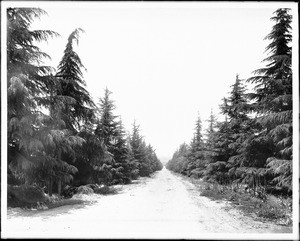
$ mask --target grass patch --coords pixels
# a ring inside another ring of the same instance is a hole
[[[49,202],[45,204],[48,209],[51,209],[63,206],[70,205],[84,204],[85,202],[84,200],[74,199],[59,199],[61,200],[57,200],[53,202]]]
[[[231,205],[240,210],[245,214],[253,216],[262,221],[270,221],[281,225],[288,226],[292,226],[292,199],[290,198],[277,197],[264,193],[262,197],[258,197],[251,193],[246,192],[242,189],[231,189],[220,185],[214,184],[210,184],[198,181],[196,181],[196,185],[200,190],[200,195],[205,196],[213,200],[222,200],[229,201]]]

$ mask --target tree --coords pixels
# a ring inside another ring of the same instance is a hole
[[[265,135],[271,137],[276,146],[276,150],[274,154],[268,158],[267,163],[268,170],[275,175],[274,181],[277,185],[285,188],[291,190],[292,184],[292,75],[291,62],[292,48],[289,46],[292,40],[291,27],[292,16],[288,13],[290,9],[282,8],[276,10],[271,20],[275,21],[275,25],[273,26],[272,31],[265,37],[272,42],[266,48],[270,56],[263,60],[269,63],[264,67],[253,72],[255,76],[248,79],[249,82],[256,84],[255,89],[255,93],[250,94],[250,98],[254,101],[254,106],[257,113],[260,114],[258,121],[262,126]]]
[[[115,106],[114,102],[110,98],[111,93],[106,87],[104,97],[100,99],[100,105],[99,109],[100,117],[96,128],[95,133],[103,142],[106,147],[112,158],[110,163],[111,169],[106,171],[111,172],[111,178],[110,182],[114,183],[114,184],[123,182],[123,179],[130,179],[123,174],[126,163],[127,154],[126,139],[124,136],[124,132],[122,124],[115,119],[118,117],[114,115],[113,112],[115,110]]]
[[[152,146],[147,145],[144,139],[140,134],[139,126],[134,121],[133,126],[132,133],[129,138],[129,142],[131,161],[132,163],[136,163],[136,166],[138,170],[138,175],[141,176],[148,176],[156,170],[155,166],[162,167],[162,165],[158,159],[152,147]]]
[[[203,149],[203,144],[202,130],[202,122],[200,116],[198,115],[195,125],[195,130],[191,144],[191,151],[192,153],[200,151]]]
[[[131,181],[132,177],[132,172],[134,169],[134,164],[130,162],[130,158],[129,149],[127,143],[127,139],[125,135],[125,131],[121,120],[120,120],[117,127],[116,131],[115,140],[112,152],[114,156],[115,162],[114,169],[115,171],[113,175],[114,183],[128,183]]]
[[[206,131],[205,151],[205,159],[209,159],[216,154],[215,148],[215,144],[217,141],[216,135],[217,119],[216,117],[211,110],[211,111],[208,121],[207,119],[208,125],[208,127]]]
[[[143,153],[144,155],[142,148],[143,138],[140,134],[139,124],[138,126],[134,120],[134,122],[132,128],[132,133],[131,133],[129,141],[133,157],[137,160],[141,160],[143,157]]]
[[[95,133],[102,139],[104,144],[107,148],[112,157],[111,169],[112,177],[112,184],[122,183],[126,182],[126,183],[130,182],[131,178],[131,170],[133,167],[130,162],[129,157],[129,152],[125,135],[125,131],[121,121],[116,120],[118,116],[113,115],[113,111],[115,110],[115,106],[114,102],[110,98],[111,93],[106,87],[104,97],[100,99],[100,107],[99,109],[100,113],[100,117]]]
[[[60,84],[61,88],[58,94],[65,96],[68,96],[74,99],[74,103],[70,104],[67,108],[63,109],[62,113],[62,117],[65,123],[67,128],[73,131],[79,131],[82,124],[87,122],[93,117],[95,105],[92,100],[88,92],[85,88],[86,84],[83,78],[83,74],[81,69],[85,69],[78,54],[74,51],[73,46],[74,41],[78,44],[80,32],[84,32],[81,28],[77,28],[70,34],[62,59],[59,64],[57,73],[56,77],[60,78],[61,83]]]
[[[134,121],[131,134],[129,140],[131,155],[133,160],[132,161],[137,163],[138,173],[138,175],[141,175],[140,171],[142,167],[142,160],[143,160],[145,156],[143,138],[140,134],[139,126],[137,125],[135,121]]]
[[[193,138],[190,145],[189,151],[187,155],[187,159],[188,161],[185,172],[186,172],[189,177],[193,172],[195,177],[195,175],[199,177],[199,171],[204,168],[204,143],[202,133],[202,122],[200,116],[198,115],[195,125],[194,133]]]
[[[183,171],[184,171],[186,167],[187,161],[186,157],[188,153],[189,147],[186,143],[184,143],[179,146],[179,148],[174,153],[171,160],[168,161],[166,165],[166,168],[172,171],[184,174]]]
[[[114,102],[110,99],[111,92],[106,88],[105,90],[104,97],[100,99],[100,108],[99,106],[100,117],[95,131],[96,135],[100,136],[110,152],[112,153],[113,149],[113,146],[115,142],[115,139],[118,133],[117,134],[118,123],[116,120],[117,116],[113,115],[113,111],[115,108]]]
[[[58,88],[56,88],[56,96],[62,96],[64,100],[68,100],[68,103],[61,106],[58,118],[62,119],[65,128],[67,129],[74,135],[78,134],[82,125],[83,124],[87,125],[94,116],[94,104],[89,94],[85,88],[85,82],[83,79],[83,75],[80,68],[84,68],[78,55],[73,49],[73,42],[76,41],[78,45],[79,33],[84,31],[81,29],[75,29],[69,36],[65,51],[61,61],[58,66],[58,70],[55,77],[59,80]],[[68,163],[70,162],[70,157],[67,155],[62,156],[61,151],[62,150],[58,150],[58,157]],[[61,182],[59,179],[58,189],[61,190]],[[63,126],[58,126],[59,130]]]
[[[37,159],[33,157],[33,153],[43,148],[43,144],[40,139],[38,134],[40,130],[41,119],[45,116],[38,109],[38,96],[47,95],[48,91],[45,79],[52,69],[50,66],[41,66],[43,58],[50,58],[50,56],[40,50],[35,44],[36,42],[47,41],[48,38],[58,36],[58,33],[48,30],[29,30],[34,19],[39,18],[46,12],[38,8],[7,8],[7,64],[8,98],[8,160],[9,174],[18,172],[18,176],[22,176],[27,184],[34,176],[31,169],[40,165]]]
[[[236,81],[231,87],[231,89],[229,97],[223,99],[223,103],[220,107],[222,112],[226,117],[225,121],[218,124],[218,132],[213,135],[215,142],[213,148],[214,151],[209,153],[210,157],[210,162],[207,166],[207,169],[204,174],[205,179],[213,180],[221,183],[230,182],[228,173],[229,169],[235,168],[238,166],[243,166],[243,159],[235,158],[236,156],[241,154],[241,145],[247,137],[247,122],[249,119],[246,113],[249,111],[248,102],[245,91],[246,91],[245,86],[237,74],[236,77]]]
[[[39,8],[8,8],[7,11],[7,80],[9,81],[14,76],[21,74],[27,75],[30,81],[27,83],[27,87],[30,88],[33,93],[40,92],[40,89],[44,90],[45,87],[41,77],[49,74],[54,70],[49,66],[45,66],[41,65],[43,58],[50,58],[50,56],[44,52],[43,52],[34,44],[37,42],[46,41],[50,38],[59,36],[59,34],[50,30],[30,30],[30,26],[35,19],[39,19],[43,15],[47,14],[46,11]]]

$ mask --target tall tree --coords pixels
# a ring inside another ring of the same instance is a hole
[[[62,178],[68,181],[73,177],[70,175],[76,171],[76,167],[63,162],[56,151],[59,148],[62,152],[67,153],[73,152],[73,145],[82,143],[82,139],[71,136],[67,130],[58,130],[56,125],[60,125],[60,120],[56,117],[55,110],[64,103],[62,98],[53,93],[54,89],[58,88],[59,84],[54,77],[50,75],[52,68],[48,66],[42,66],[43,58],[50,56],[40,50],[35,44],[36,42],[45,41],[50,37],[58,36],[58,34],[49,30],[30,30],[30,26],[34,19],[38,18],[47,12],[40,9],[32,8],[10,8],[7,10],[8,24],[7,52],[8,98],[8,166],[11,171],[16,174],[23,177],[26,184],[30,184],[33,182],[40,184],[52,183],[52,179],[57,177]],[[41,107],[46,108],[50,113],[49,115],[42,112]],[[52,194],[52,185],[49,185],[49,194]]]
[[[198,115],[195,125],[193,138],[191,142],[189,151],[187,156],[188,164],[187,164],[185,172],[188,174],[186,175],[191,175],[193,170],[194,170],[193,174],[198,176],[199,175],[199,171],[204,168],[205,163],[204,162],[204,143],[202,133],[202,122],[200,117],[198,113]]]
[[[59,34],[49,30],[31,31],[30,28],[34,19],[39,18],[46,12],[38,8],[7,8],[7,59],[8,115],[8,168],[13,161],[19,165],[24,172],[25,167],[31,167],[35,164],[30,157],[33,150],[42,145],[40,141],[34,134],[35,129],[34,127],[39,116],[39,112],[35,111],[37,108],[37,102],[35,98],[37,94],[44,94],[42,87],[45,85],[39,80],[51,71],[51,67],[39,65],[43,58],[50,56],[43,52],[34,43],[42,41]],[[29,175],[23,175],[24,176],[28,182]],[[30,168],[26,168],[28,171]]]
[[[134,122],[132,128],[132,132],[129,138],[130,152],[131,152],[132,162],[138,163],[137,164],[137,168],[139,171],[138,175],[140,175],[141,166],[142,161],[145,156],[143,142],[143,138],[140,134],[139,124],[138,126],[134,120]]]
[[[271,31],[265,38],[272,42],[267,46],[266,51],[269,51],[270,56],[263,60],[268,63],[266,67],[254,71],[255,76],[248,79],[249,82],[256,84],[255,89],[255,93],[250,94],[250,98],[254,101],[255,109],[260,115],[258,121],[263,127],[264,134],[272,138],[277,145],[277,149],[274,155],[268,159],[268,163],[269,171],[275,175],[274,181],[280,186],[284,187],[291,190],[292,184],[292,74],[291,63],[292,49],[290,45],[292,40],[291,29],[292,16],[289,13],[289,9],[283,8],[276,10],[271,20],[276,22]]]
[[[168,161],[166,165],[167,169],[168,169],[172,171],[184,174],[184,169],[185,171],[187,163],[187,159],[186,157],[188,153],[189,149],[189,146],[185,143],[184,143],[179,146],[179,147],[174,153],[171,160]]]
[[[134,121],[133,125],[132,132],[129,138],[129,145],[130,149],[131,162],[137,164],[138,174],[140,176],[148,176],[156,170],[153,166],[162,166],[162,165],[159,160],[158,160],[152,147],[151,148],[148,144],[148,147],[144,139],[140,134],[139,126]]]
[[[218,131],[214,136],[216,141],[214,147],[215,153],[211,153],[210,163],[208,164],[207,169],[204,175],[206,179],[213,180],[223,183],[229,181],[228,170],[230,168],[242,165],[241,159],[233,159],[233,156],[239,155],[240,147],[241,143],[245,140],[247,136],[245,131],[247,127],[245,123],[248,119],[247,113],[249,109],[245,91],[246,91],[245,85],[238,75],[236,75],[235,83],[231,86],[231,90],[228,98],[223,98],[224,102],[221,106],[221,113],[227,117],[223,123],[222,122],[218,124]],[[234,162],[231,160],[235,160]]]
[[[107,147],[108,152],[111,154],[112,158],[111,168],[112,176],[112,180],[111,180],[113,184],[120,183],[129,182],[131,174],[131,168],[132,166],[129,159],[129,151],[127,145],[127,141],[125,136],[125,132],[122,124],[120,120],[116,120],[118,116],[113,115],[113,111],[115,110],[115,106],[114,101],[110,99],[111,92],[106,88],[105,90],[104,97],[100,99],[100,106],[99,108],[100,116],[95,133],[103,140],[103,144]]]
[[[105,90],[104,97],[100,99],[99,108],[100,116],[95,133],[103,139],[104,143],[108,148],[109,152],[113,152],[113,146],[115,142],[115,139],[117,135],[118,121],[116,121],[117,115],[116,117],[113,113],[114,108],[115,110],[115,105],[113,101],[110,99],[110,95],[113,93],[106,88]]]
[[[195,125],[195,130],[191,144],[191,151],[193,152],[197,152],[202,150],[203,146],[204,142],[203,144],[202,129],[202,122],[200,116],[198,115]]]
[[[126,137],[124,128],[121,119],[118,123],[117,128],[115,134],[115,139],[113,148],[112,152],[115,160],[114,170],[115,170],[113,175],[114,183],[128,183],[131,181],[132,177],[132,172],[135,168],[134,163],[131,163],[130,158],[129,149],[127,143],[127,139]]]
[[[48,41],[49,38],[59,36],[59,34],[50,30],[31,30],[30,28],[33,21],[48,13],[40,8],[8,8],[7,11],[7,76],[8,81],[14,76],[21,74],[27,75],[31,82],[27,83],[27,87],[34,91],[39,91],[39,89],[44,89],[44,81],[40,77],[50,74],[53,70],[53,68],[49,66],[45,66],[41,65],[44,58],[50,58],[50,56],[41,50],[36,44],[37,42]]]
[[[65,123],[67,128],[73,131],[79,131],[82,124],[89,121],[92,117],[94,113],[95,106],[88,92],[85,88],[86,84],[83,78],[83,74],[81,69],[85,69],[84,65],[83,65],[79,56],[75,51],[73,47],[75,41],[78,45],[79,40],[79,36],[80,32],[85,32],[80,28],[76,28],[70,35],[67,42],[63,57],[58,66],[58,70],[56,76],[60,78],[61,84],[60,82],[61,88],[59,94],[64,96],[68,96],[74,99],[74,102],[62,111],[63,116],[62,117]]]
[[[212,109],[211,112],[208,121],[207,119],[208,125],[208,127],[206,131],[206,138],[205,145],[206,149],[210,149],[212,151],[214,149],[214,145],[215,141],[216,141],[214,137],[215,137],[216,130],[217,120],[216,116],[214,115]]]

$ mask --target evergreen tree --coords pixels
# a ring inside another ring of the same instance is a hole
[[[30,30],[31,25],[34,20],[39,19],[43,15],[47,14],[46,11],[39,8],[8,8],[7,11],[7,79],[9,82],[11,78],[20,74],[24,74],[28,77],[29,81],[26,86],[28,88],[34,93],[40,93],[41,90],[45,90],[44,81],[41,77],[49,74],[54,70],[49,66],[45,66],[41,65],[43,58],[50,58],[50,56],[44,52],[42,52],[40,48],[36,46],[36,42],[48,41],[49,38],[59,36],[59,34],[50,30]]]
[[[8,164],[9,170],[18,176],[23,178],[26,184],[30,184],[34,182],[38,184],[44,185],[48,183],[48,189],[50,196],[52,193],[52,184],[55,179],[70,181],[73,175],[77,170],[75,167],[61,160],[61,153],[73,153],[73,147],[76,145],[81,145],[83,140],[73,136],[66,130],[57,128],[61,123],[60,119],[56,116],[60,107],[66,103],[65,99],[53,93],[54,89],[59,88],[59,84],[55,78],[49,74],[52,68],[48,66],[41,66],[42,59],[49,56],[34,45],[35,41],[46,41],[49,37],[58,36],[55,32],[47,30],[29,30],[31,24],[34,19],[39,17],[47,12],[40,9],[30,8],[10,8],[7,10],[8,24],[7,60],[8,66],[8,142]],[[39,110],[43,107],[49,110],[50,115],[44,113]]]
[[[38,140],[33,136],[35,122],[39,116],[39,112],[35,111],[38,106],[35,96],[45,94],[45,90],[44,83],[40,80],[51,71],[51,66],[39,66],[44,57],[51,57],[40,50],[35,44],[35,42],[45,41],[50,37],[59,35],[51,30],[29,30],[34,19],[39,18],[46,12],[38,8],[7,8],[7,59],[8,115],[8,165],[13,160],[15,155],[21,154],[27,161],[30,154],[30,147],[34,145],[40,145]]]
[[[79,131],[82,124],[88,122],[93,117],[94,111],[95,106],[88,92],[85,88],[86,84],[83,78],[83,74],[81,69],[85,69],[78,54],[74,51],[73,46],[74,41],[78,44],[80,31],[81,33],[84,30],[77,28],[70,34],[64,53],[63,57],[58,66],[58,70],[56,76],[60,78],[60,87],[59,95],[68,96],[74,100],[73,103],[68,105],[68,108],[64,108],[62,112],[62,117],[65,123],[67,128],[75,132]]]
[[[171,160],[168,161],[166,165],[166,168],[172,171],[184,174],[184,170],[186,169],[187,160],[186,156],[187,156],[189,150],[189,146],[185,143],[184,143],[180,145],[180,147],[174,153]]]
[[[35,98],[35,94],[44,94],[40,87],[43,84],[39,81],[43,74],[48,74],[51,69],[49,66],[40,67],[39,64],[44,57],[50,57],[42,51],[33,43],[45,40],[49,37],[56,35],[56,33],[48,30],[44,31],[29,31],[30,27],[34,19],[38,18],[47,12],[37,8],[7,8],[7,57],[8,117],[8,164],[9,180],[14,178],[14,176],[21,177],[25,182],[29,183],[31,169],[38,165],[31,159],[31,152],[42,146],[41,141],[34,135],[35,129],[34,127],[40,114],[34,110],[37,108],[37,102]],[[10,168],[14,166],[20,168]],[[14,173],[18,175],[10,175]]]
[[[196,152],[201,151],[203,147],[203,143],[202,130],[202,122],[200,116],[198,115],[195,125],[195,130],[193,138],[191,144],[191,151],[192,153]]]
[[[138,125],[137,125],[135,121],[134,121],[132,129],[132,133],[131,133],[129,141],[131,149],[132,154],[134,159],[139,160],[141,160],[142,159],[144,154],[143,152],[143,148],[142,146],[143,142],[143,138],[140,134],[140,130]]]
[[[134,121],[132,129],[132,133],[130,136],[129,141],[132,159],[133,162],[137,163],[137,167],[139,171],[137,175],[141,175],[140,171],[142,167],[142,160],[143,160],[145,156],[143,142],[143,138],[140,134],[139,126]]]
[[[134,169],[134,164],[130,162],[130,158],[129,149],[127,143],[127,139],[125,135],[125,131],[121,120],[120,120],[117,127],[116,131],[116,135],[115,139],[114,148],[112,152],[114,156],[115,162],[115,170],[113,180],[114,178],[114,183],[128,183],[131,181],[132,177],[132,172]]]
[[[185,172],[189,176],[191,175],[199,177],[200,173],[198,172],[203,169],[205,164],[204,159],[204,143],[202,133],[202,124],[200,116],[198,115],[195,125],[195,130],[193,138],[191,142],[189,152],[187,156],[188,162]]]
[[[210,159],[210,157],[208,156],[214,155],[215,151],[215,144],[217,140],[216,139],[216,134],[217,120],[211,109],[211,113],[208,120],[207,119],[208,125],[208,127],[206,131],[205,151],[206,155],[206,159]]]
[[[210,163],[208,164],[204,175],[206,180],[212,180],[223,183],[230,182],[228,172],[229,168],[243,165],[242,160],[234,157],[240,154],[241,143],[247,138],[247,134],[246,129],[248,128],[246,124],[248,119],[247,113],[249,110],[248,103],[245,92],[246,90],[245,86],[237,74],[235,83],[231,87],[229,98],[224,98],[221,106],[221,112],[227,116],[224,122],[219,124],[218,132],[214,136],[216,141],[214,147],[215,152],[211,154]]]
[[[129,141],[130,151],[131,161],[132,163],[136,163],[136,166],[138,170],[138,175],[141,176],[148,176],[155,171],[156,171],[155,166],[163,167],[162,166],[162,165],[158,159],[152,147],[151,148],[148,144],[148,147],[144,139],[140,134],[139,126],[137,126],[134,120],[133,126],[132,133],[130,136]]]
[[[95,134],[95,126],[97,122],[97,118],[94,118],[91,123],[84,128],[77,134],[81,137],[84,138],[85,142],[81,148],[76,148],[76,157],[77,155],[75,166],[80,170],[75,177],[74,184],[77,185],[83,185],[91,183],[100,183],[109,178],[106,174],[102,175],[104,171],[102,167],[105,163],[109,165],[112,161],[112,155],[108,152],[107,148],[104,144],[103,140],[99,136]]]
[[[115,109],[115,105],[113,101],[110,98],[111,93],[106,87],[105,91],[104,98],[100,98],[100,105],[99,109],[100,115],[99,121],[97,125],[97,127],[95,131],[96,135],[100,136],[102,139],[104,143],[108,148],[108,152],[109,150],[113,155],[113,146],[115,142],[115,139],[118,133],[117,134],[117,129],[119,124],[116,120],[117,116],[113,115],[113,110]]]
[[[250,94],[250,98],[255,101],[254,105],[255,109],[260,115],[258,121],[263,127],[264,134],[272,138],[277,145],[277,149],[274,155],[267,159],[269,171],[275,175],[274,181],[280,186],[291,190],[292,184],[292,78],[291,59],[292,51],[290,44],[292,40],[291,27],[292,16],[288,13],[290,9],[281,9],[275,11],[271,20],[275,21],[272,31],[265,37],[272,42],[267,46],[266,51],[269,51],[270,56],[263,61],[269,62],[266,67],[259,69],[254,72],[255,76],[250,78],[249,81],[255,84],[255,93]]]

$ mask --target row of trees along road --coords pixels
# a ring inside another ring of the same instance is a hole
[[[132,133],[127,135],[119,116],[114,115],[115,104],[110,98],[111,93],[107,88],[98,105],[94,103],[87,90],[82,71],[85,70],[80,58],[74,50],[74,43],[78,44],[80,33],[85,32],[79,28],[74,30],[68,38],[66,47],[56,71],[52,66],[43,66],[43,60],[51,57],[39,48],[36,44],[60,36],[56,32],[48,30],[31,30],[31,22],[47,13],[43,10],[36,8],[8,8],[7,13],[7,54],[8,132],[8,184],[35,184],[42,187],[46,187],[50,196],[54,192],[61,194],[63,186],[70,182],[74,185],[81,185],[89,183],[108,184],[126,183],[141,176],[147,176],[157,170],[162,169],[162,164],[158,159],[152,146],[147,144],[141,135],[138,125],[134,122]]]
[[[228,97],[224,98],[220,108],[225,120],[217,122],[215,114],[211,113],[205,135],[205,141],[202,135],[200,116],[196,121],[194,137],[190,144],[182,144],[167,164],[168,169],[190,176],[201,178],[207,181],[222,184],[244,183],[253,188],[261,187],[271,189],[278,189],[283,192],[291,194],[292,190],[292,90],[291,48],[290,44],[292,40],[291,25],[292,18],[289,14],[289,9],[278,9],[270,20],[276,21],[271,31],[266,37],[270,42],[266,49],[270,55],[265,59],[266,67],[254,71],[254,76],[245,81],[236,76],[236,81],[232,86]],[[251,83],[255,86],[252,91],[246,93],[246,83]]]

